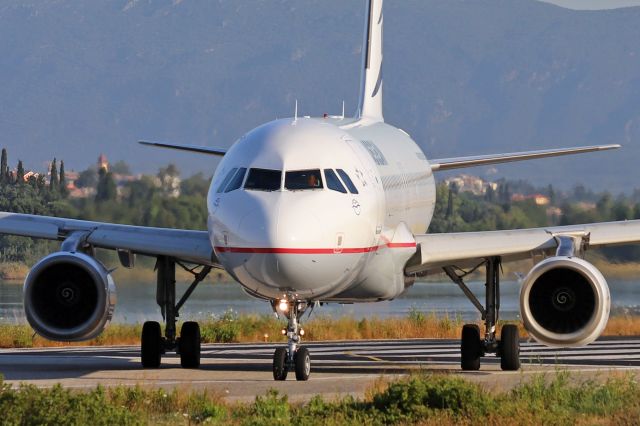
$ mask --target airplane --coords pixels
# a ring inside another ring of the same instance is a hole
[[[500,231],[427,234],[436,201],[435,173],[452,169],[614,149],[620,145],[602,145],[429,160],[407,132],[383,121],[382,36],[382,0],[367,0],[359,101],[355,116],[299,117],[296,110],[293,117],[267,122],[242,136],[228,149],[141,140],[141,144],[221,157],[207,195],[208,231],[155,228],[0,212],[0,233],[61,241],[60,250],[41,259],[32,268],[24,282],[24,303],[27,321],[40,336],[57,341],[84,341],[98,336],[111,320],[116,303],[116,288],[109,269],[94,257],[96,248],[116,250],[122,267],[134,268],[136,255],[156,257],[158,302],[166,329],[163,336],[159,322],[144,322],[141,338],[141,367],[159,368],[164,353],[176,350],[185,369],[200,367],[200,330],[197,322],[184,321],[178,337],[176,326],[181,307],[213,267],[227,271],[248,294],[270,303],[274,311],[285,318],[287,345],[274,349],[273,378],[283,381],[292,370],[297,380],[308,380],[311,370],[310,350],[302,344],[302,315],[322,303],[359,303],[392,300],[409,289],[418,276],[444,272],[478,310],[484,322],[484,332],[475,324],[465,324],[461,336],[461,370],[479,370],[482,357],[492,353],[500,357],[502,370],[520,369],[518,328],[514,325],[504,325],[498,337],[497,329],[500,307],[500,269],[503,262],[532,258],[537,262],[522,280],[520,298],[521,318],[532,337],[546,345],[573,346],[589,344],[602,333],[610,312],[610,293],[604,276],[582,257],[587,248],[640,242],[640,220]],[[484,305],[469,289],[464,280],[473,271],[484,269],[486,280]],[[176,265],[195,276],[187,291],[178,299],[175,286]]]

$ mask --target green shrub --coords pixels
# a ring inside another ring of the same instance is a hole
[[[389,422],[417,419],[428,416],[435,410],[443,410],[448,411],[455,415],[476,416],[483,416],[489,413],[491,406],[491,400],[479,386],[468,382],[458,377],[422,375],[413,377],[408,380],[390,384],[386,390],[374,396],[372,405],[383,414]]]
[[[0,384],[0,411],[3,425],[28,425],[47,424],[51,425],[78,424],[107,425],[117,424],[122,425],[133,425],[142,424],[140,417],[136,414],[131,412],[125,407],[114,405],[106,396],[104,389],[99,387],[90,392],[84,393],[72,392],[57,385],[50,389],[40,389],[31,385],[25,385],[16,390],[4,384]]]
[[[257,396],[251,410],[251,416],[245,419],[242,423],[248,425],[288,425],[291,421],[291,417],[290,406],[288,402],[288,397],[285,395],[280,396],[277,390],[271,388],[263,397]]]
[[[231,310],[228,310],[219,318],[213,321],[209,321],[201,324],[201,338],[203,343],[223,343],[236,342],[240,333],[239,316]]]

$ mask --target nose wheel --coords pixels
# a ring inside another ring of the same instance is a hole
[[[306,302],[295,301],[291,302],[285,299],[278,301],[273,301],[272,306],[276,312],[285,315],[288,321],[286,329],[283,329],[283,333],[287,336],[288,342],[287,347],[280,347],[275,350],[273,358],[273,374],[274,380],[279,381],[286,380],[289,371],[295,371],[296,380],[300,381],[304,381],[308,380],[311,370],[311,366],[310,353],[308,348],[299,345],[304,331],[300,326],[299,321],[308,306]]]

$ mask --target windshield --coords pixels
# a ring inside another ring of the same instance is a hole
[[[325,174],[327,187],[332,190],[342,193],[347,193],[347,191],[344,187],[340,181],[338,177],[332,169],[325,169],[324,172]]]
[[[239,168],[235,175],[234,176],[230,181],[224,190],[225,193],[227,193],[235,190],[241,187],[246,172],[246,168]]]
[[[357,189],[350,178],[344,170],[340,169],[336,169],[336,170],[349,190],[352,194],[358,194],[358,190]]]
[[[286,172],[285,181],[285,188],[289,190],[298,190],[319,189],[323,188],[321,172],[317,169],[312,170],[290,171]]]
[[[221,193],[225,188],[229,182],[233,177],[237,171],[239,169],[235,168],[232,168],[227,174],[226,176],[218,188],[216,192]]]
[[[278,170],[261,169],[257,168],[252,168],[249,172],[244,188],[247,189],[252,190],[275,191],[280,189],[282,171]]]

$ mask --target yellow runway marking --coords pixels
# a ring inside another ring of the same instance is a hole
[[[349,351],[350,352],[345,352],[345,356],[346,355],[358,358],[363,358],[378,362],[388,362],[378,357],[367,355],[362,355],[354,353]]]

